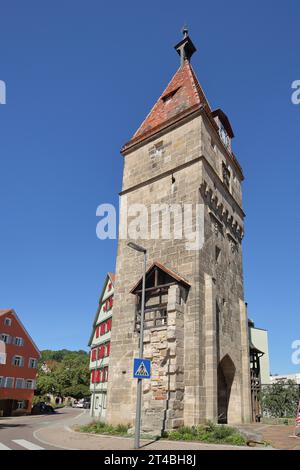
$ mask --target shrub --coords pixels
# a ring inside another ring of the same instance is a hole
[[[118,424],[120,425],[114,426],[110,425],[103,422],[95,422],[95,421],[87,425],[81,426],[79,429],[80,432],[92,433],[97,434],[120,435],[125,436],[127,435],[127,432],[130,427],[130,425]]]
[[[200,441],[212,443],[217,443],[239,445],[245,445],[246,441],[244,437],[234,428],[224,425],[216,425],[212,423],[208,423],[205,425],[200,425],[196,427],[187,427],[185,426],[173,431],[165,432],[163,436],[171,440],[181,440]]]

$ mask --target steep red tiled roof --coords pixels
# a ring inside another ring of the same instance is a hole
[[[185,60],[183,66],[179,68],[162,94],[148,115],[130,141],[123,148],[123,149],[137,141],[153,134],[178,118],[184,117],[191,111],[204,107],[213,125],[216,126],[215,122],[211,114],[211,110],[205,95],[189,61]]]
[[[28,332],[25,327],[22,323],[20,319],[14,310],[15,309],[0,309],[0,316],[7,314],[12,314],[15,318],[19,324],[20,326],[24,331],[28,338],[31,342],[33,346],[36,350],[39,355],[40,355],[40,352],[33,340],[29,333]]]
[[[0,309],[0,316],[6,314],[11,313],[12,311],[12,309]]]

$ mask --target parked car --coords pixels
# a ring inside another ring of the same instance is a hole
[[[72,406],[76,408],[83,408],[83,399],[76,401],[74,401]]]
[[[74,401],[72,406],[76,408],[86,408],[86,409],[90,408],[90,398],[83,398],[85,399],[76,400]]]
[[[32,406],[31,414],[43,414],[54,413],[55,411],[53,407],[49,405],[44,402],[39,402]]]
[[[91,401],[90,398],[85,398],[83,402],[83,408],[88,409],[89,409],[91,405]]]

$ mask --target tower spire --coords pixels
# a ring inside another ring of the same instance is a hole
[[[186,24],[185,24],[182,29],[181,31],[183,35],[183,39],[177,44],[175,45],[175,49],[179,55],[180,57],[180,62],[181,68],[186,60],[190,62],[192,55],[196,52],[196,48],[193,43],[188,34],[188,28]]]

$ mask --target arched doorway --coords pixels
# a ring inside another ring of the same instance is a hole
[[[233,362],[228,354],[220,361],[218,368],[217,378],[218,382],[218,423],[226,424],[228,421],[228,411],[230,402],[231,394],[231,390],[235,375],[236,369]]]

